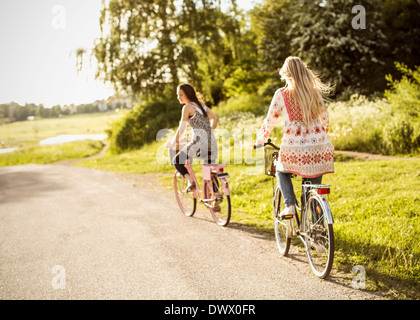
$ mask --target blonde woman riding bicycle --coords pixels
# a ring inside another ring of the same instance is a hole
[[[309,181],[313,184],[321,184],[323,174],[334,173],[334,148],[327,135],[329,123],[329,118],[324,99],[331,90],[331,86],[323,84],[317,75],[313,73],[299,57],[287,57],[280,71],[280,75],[286,82],[286,86],[276,91],[273,98],[267,115],[257,136],[256,146],[262,145],[270,135],[274,127],[281,117],[284,121],[284,132],[280,148],[276,175],[284,200],[285,208],[279,216],[291,218],[295,215],[296,198],[291,178],[293,173],[303,177],[302,183]]]

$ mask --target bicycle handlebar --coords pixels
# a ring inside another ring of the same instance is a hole
[[[271,143],[271,139],[268,139],[267,142],[266,141],[263,145],[259,144],[260,145],[255,145],[254,144],[253,149],[256,149],[267,146],[268,145],[269,145],[276,149],[276,150],[280,150],[280,148],[275,145]]]

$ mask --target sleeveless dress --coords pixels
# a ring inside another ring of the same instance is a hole
[[[203,114],[201,110],[195,104],[192,103],[189,105],[193,106],[196,111],[194,115],[189,119],[189,123],[193,130],[192,141],[187,144],[182,150],[187,155],[189,159],[197,158],[212,161],[210,162],[215,162],[218,156],[218,145],[210,125],[210,121],[208,117]],[[204,109],[207,113],[207,108],[205,105]]]
[[[257,135],[257,144],[263,144],[270,135],[278,120],[282,117],[284,121],[284,132],[279,153],[279,160],[277,166],[277,171],[294,173],[305,178],[313,178],[321,176],[328,173],[334,173],[334,148],[327,135],[329,123],[328,113],[325,107],[319,119],[313,119],[312,123],[307,127],[304,123],[302,117],[301,109],[286,87],[276,91],[271,103],[267,116],[264,121],[262,126]]]

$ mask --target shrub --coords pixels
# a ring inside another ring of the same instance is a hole
[[[351,97],[349,101],[343,102],[333,102],[328,105],[330,118],[330,125],[329,136],[333,144],[337,150],[349,150],[362,152],[383,153],[383,140],[382,138],[384,125],[389,118],[387,102],[383,98],[382,100],[370,101],[366,97],[355,94]]]
[[[420,66],[417,66],[413,71],[403,64],[396,62],[395,64],[398,71],[400,71],[403,75],[401,80],[394,80],[391,75],[387,75],[386,78],[391,89],[385,91],[385,95],[388,100],[395,108],[395,112],[404,114],[413,121],[419,121],[420,111]]]
[[[418,133],[418,124],[417,126],[417,130],[415,130],[415,124],[403,119],[398,119],[390,123],[384,128],[384,134],[383,138],[384,146],[385,151],[392,154],[409,154],[418,153],[420,149],[420,136]]]
[[[364,96],[360,96],[356,94],[352,96],[350,100],[345,102],[334,102],[329,104],[330,122],[330,130],[329,135],[333,144],[337,150],[346,150],[384,154],[388,155],[393,154],[417,154],[420,150],[419,122],[413,117],[408,117],[406,112],[401,112],[399,108],[392,104],[386,99],[369,100]]]
[[[420,65],[413,70],[409,69],[405,64],[395,63],[397,70],[403,74],[401,80],[394,80],[390,74],[386,76],[391,89],[385,91],[385,95],[392,108],[390,112],[394,119],[388,126],[385,131],[385,140],[389,147],[392,153],[418,153],[420,150]]]
[[[138,149],[147,143],[154,141],[159,130],[166,128],[172,128],[177,125],[181,117],[182,106],[176,101],[158,101],[145,104],[145,105],[136,107],[130,111],[122,118],[113,122],[110,129],[106,131],[110,140],[110,150],[114,153],[120,153],[129,150]]]
[[[262,115],[266,115],[271,101],[271,97],[262,97],[256,94],[241,94],[243,95],[236,96],[229,98],[226,102],[222,102],[214,109],[218,116],[222,116],[238,112],[249,112],[257,116]]]
[[[388,154],[418,154],[420,150],[420,66],[412,71],[402,64],[396,63],[396,68],[404,74],[401,80],[394,80],[390,75],[385,78],[390,82],[390,89],[385,92],[386,98],[371,100],[364,96],[355,94],[347,101],[330,102],[328,106],[330,115],[330,130],[329,135],[333,144],[337,150],[348,150],[373,153]],[[176,101],[158,101],[139,106],[127,113],[125,117],[115,122],[108,132],[111,142],[111,151],[118,153],[132,149],[138,149],[146,143],[154,141],[159,130],[165,128],[173,128],[177,125],[180,118],[182,106]],[[272,96],[253,93],[232,97],[214,108],[215,113],[221,118],[219,128],[231,129],[252,128],[259,128],[268,110]],[[273,132],[273,136],[281,136],[281,125]]]

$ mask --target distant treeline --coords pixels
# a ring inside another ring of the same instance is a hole
[[[38,105],[31,103],[27,103],[23,106],[13,102],[8,104],[0,104],[0,123],[20,121],[25,121],[31,119],[31,117],[38,118],[57,118],[61,116],[65,116],[74,114],[93,113],[106,111],[117,108],[128,108],[127,104],[123,102],[115,102],[109,105],[103,102],[98,102],[87,104],[65,106],[57,105],[50,108],[44,107],[42,104]]]

